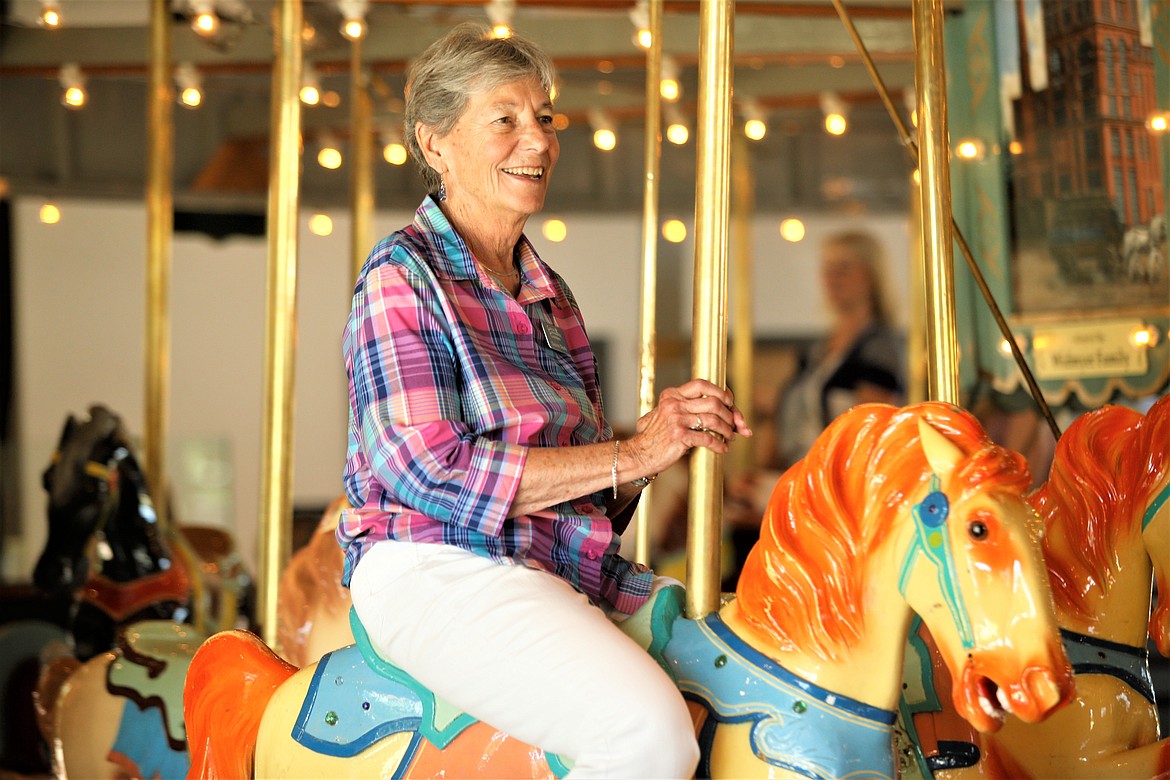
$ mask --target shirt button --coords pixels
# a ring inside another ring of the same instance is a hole
[[[593,550],[586,550],[586,556],[591,560],[595,560],[597,557],[597,553]]]
[[[511,318],[513,326],[518,333],[526,335],[532,332],[532,328],[530,322],[524,317],[518,316],[514,316]]]

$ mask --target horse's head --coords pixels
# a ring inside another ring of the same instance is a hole
[[[86,581],[88,567],[87,552],[92,537],[100,528],[117,499],[119,463],[129,455],[128,444],[119,418],[103,406],[92,406],[88,420],[78,422],[71,414],[65,422],[57,450],[43,476],[43,485],[48,494],[48,540],[34,570],[34,583],[51,594],[70,590]]]
[[[1040,721],[1073,696],[1072,670],[1060,641],[1047,574],[1039,543],[1043,526],[1023,495],[1030,481],[1022,456],[994,445],[986,436],[961,435],[962,429],[979,425],[957,411],[931,404],[919,406],[914,459],[926,463],[925,481],[910,497],[902,538],[910,539],[902,548],[898,588],[929,628],[954,680],[952,695],[957,710],[980,731],[996,731],[1009,711],[1027,722]]]

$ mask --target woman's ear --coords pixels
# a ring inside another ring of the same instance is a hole
[[[446,166],[443,160],[443,154],[441,140],[437,133],[428,126],[420,123],[415,126],[416,138],[423,155],[429,166],[442,176],[446,171]]]

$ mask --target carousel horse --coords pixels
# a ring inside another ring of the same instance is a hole
[[[1028,721],[1041,720],[1072,697],[1072,672],[1058,634],[1039,548],[1037,516],[1023,498],[1031,480],[1022,457],[993,444],[973,417],[949,405],[929,403],[899,409],[880,405],[859,406],[827,427],[806,458],[783,475],[774,489],[757,544],[747,559],[735,597],[715,613],[695,620],[681,616],[681,587],[666,588],[621,626],[673,677],[695,716],[703,754],[699,772],[705,776],[894,778],[893,725],[901,681],[901,658],[912,613],[920,614],[935,635],[955,677],[954,703],[979,730],[996,730],[1008,711]],[[199,648],[188,669],[183,710],[192,753],[190,778],[371,776],[530,777],[564,776],[570,761],[521,742],[455,709],[375,651],[351,611],[355,643],[301,670],[282,660],[252,634],[238,630],[216,634]]]
[[[1039,725],[1010,721],[996,734],[977,736],[934,723],[930,712],[915,718],[935,734],[947,734],[952,745],[970,744],[968,768],[936,761],[936,777],[1057,777],[1170,778],[1170,740],[1159,740],[1159,722],[1148,660],[1147,635],[1162,654],[1170,656],[1170,395],[1157,402],[1145,416],[1121,406],[1109,406],[1080,416],[1059,439],[1048,481],[1028,498],[1046,524],[1043,545],[1062,636],[1076,675],[1076,698],[1071,705]],[[1159,604],[1152,614],[1151,582],[1156,582]]]
[[[160,526],[145,482],[119,418],[103,406],[93,406],[87,421],[68,418],[56,453],[43,478],[49,497],[49,536],[34,573],[34,582],[45,591],[74,594],[70,627],[72,656],[60,655],[42,668],[33,703],[58,776],[92,777],[98,774],[172,777],[188,761],[181,714],[182,682],[195,644],[213,631],[237,625],[251,584],[227,534],[217,529],[183,529],[177,533]],[[210,555],[201,559],[195,548]]]
[[[325,510],[310,540],[294,553],[280,580],[277,603],[277,650],[282,657],[297,667],[307,666],[321,658],[327,652],[354,643],[348,616],[352,603],[348,589],[341,584],[345,555],[337,544],[336,529],[341,511],[349,505],[343,496],[334,500]]]

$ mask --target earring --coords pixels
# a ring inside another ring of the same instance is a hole
[[[447,198],[447,191],[444,179],[440,175],[440,185],[438,193],[438,201],[445,201]]]

